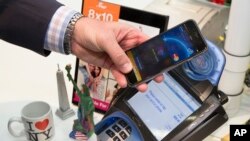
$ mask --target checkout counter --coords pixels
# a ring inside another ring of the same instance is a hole
[[[9,117],[20,115],[20,111],[23,106],[24,105],[31,101],[38,100],[42,100],[48,102],[52,106],[54,113],[59,106],[57,91],[56,75],[57,67],[57,63],[61,66],[65,66],[67,64],[72,64],[72,68],[74,68],[75,61],[75,57],[70,55],[66,56],[54,53],[52,53],[49,57],[45,58],[34,53],[28,50],[25,50],[0,40],[0,43],[2,50],[0,53],[0,62],[1,66],[0,75],[0,95],[1,93],[0,104],[1,121],[0,124],[0,135],[2,140],[14,141],[18,139],[13,137],[7,132],[7,125]],[[224,136],[229,133],[229,124],[241,124],[245,121],[250,118],[250,90],[246,88],[241,96],[243,96],[239,112],[235,115],[229,118],[223,125],[213,132],[211,131],[211,135],[210,135],[202,140],[209,141],[219,141]],[[68,134],[71,132],[72,122],[75,117],[70,118],[64,121],[60,120],[55,114],[56,133],[55,140],[65,141],[69,141]],[[64,0],[58,0],[61,2],[80,11],[81,7],[81,0],[68,1]],[[94,116],[96,123],[100,121],[103,117],[103,115],[96,112]],[[70,83],[66,83],[67,90],[68,94],[71,94],[73,87]],[[71,105],[74,110],[76,110],[75,106]],[[149,11],[151,7],[148,6],[147,8]],[[71,95],[69,95],[69,100],[71,99]],[[67,80],[66,75],[64,80]]]

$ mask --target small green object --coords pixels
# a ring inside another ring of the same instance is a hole
[[[65,70],[66,68],[67,74],[67,76],[70,82],[71,81],[73,84],[73,86],[76,91],[78,96],[79,96],[80,100],[78,104],[78,119],[74,120],[73,131],[78,131],[88,136],[89,138],[94,132],[94,120],[93,122],[94,116],[93,118],[94,110],[95,110],[93,101],[90,95],[89,88],[84,84],[82,84],[82,89],[80,90],[74,80],[70,73],[71,67],[71,65],[66,65]]]

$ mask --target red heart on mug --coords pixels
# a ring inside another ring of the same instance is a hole
[[[49,121],[48,119],[44,119],[46,120],[36,122],[35,125],[36,128],[40,130],[42,130],[46,129],[47,125],[48,127]]]

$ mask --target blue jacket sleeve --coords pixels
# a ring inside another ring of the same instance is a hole
[[[44,49],[44,42],[48,26],[53,15],[56,11],[63,4],[61,4],[55,0],[0,0],[0,38],[6,41],[23,47],[31,50],[42,55],[46,56],[51,52]]]

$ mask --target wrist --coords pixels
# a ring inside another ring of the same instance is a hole
[[[72,50],[72,38],[76,23],[79,19],[83,17],[84,16],[80,13],[75,13],[69,22],[67,26],[66,31],[64,37],[64,50],[65,54],[71,54]]]

